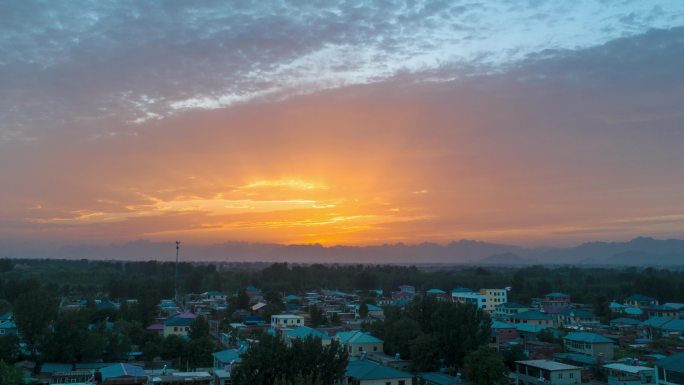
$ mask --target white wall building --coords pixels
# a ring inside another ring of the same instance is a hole
[[[280,314],[278,315],[272,315],[271,320],[271,327],[276,328],[291,328],[304,326],[304,317],[290,314]]]

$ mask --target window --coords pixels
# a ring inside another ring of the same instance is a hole
[[[178,330],[178,328],[176,327],[174,327],[174,332],[177,332]]]
[[[556,378],[560,379],[563,379],[563,373],[558,373],[558,377]]]
[[[403,380],[399,380],[398,383],[398,385],[405,385],[405,381]]]
[[[377,346],[373,346],[373,351],[377,351]]]
[[[574,376],[574,373],[569,373],[569,377],[571,380]]]
[[[363,348],[362,347],[358,347],[358,351],[361,352],[363,351]]]

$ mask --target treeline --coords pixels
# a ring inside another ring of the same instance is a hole
[[[421,290],[436,288],[448,291],[456,287],[468,287],[472,289],[513,286],[509,300],[526,303],[553,290],[569,293],[575,302],[590,303],[600,301],[621,300],[636,293],[657,297],[661,302],[684,302],[684,272],[664,269],[551,267],[538,266],[518,268],[494,267],[446,267],[442,269],[423,270],[414,266],[372,265],[307,265],[276,263],[263,267],[253,264],[233,264],[228,267],[219,265],[180,263],[178,286],[181,293],[199,293],[210,290],[238,291],[249,285],[254,285],[266,292],[297,293],[324,288],[346,291],[380,289],[388,293],[402,284],[410,284]],[[137,299],[147,307],[173,295],[175,282],[175,267],[174,263],[153,261],[139,262],[43,260],[0,260],[0,299],[0,311],[15,301],[18,296],[31,288],[42,287],[57,295],[80,295],[85,298],[101,296],[113,299]]]

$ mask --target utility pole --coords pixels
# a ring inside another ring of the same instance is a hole
[[[179,258],[179,251],[181,242],[179,241],[175,241],[176,247],[176,258],[175,275],[174,279],[175,295],[175,300],[178,306],[179,297],[178,296],[178,278]]]

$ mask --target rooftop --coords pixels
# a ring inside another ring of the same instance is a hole
[[[411,374],[366,360],[355,360],[349,362],[345,374],[346,377],[352,377],[358,380],[378,380],[398,378],[412,378]]]
[[[678,353],[658,361],[655,364],[657,367],[662,368],[676,372],[680,373],[684,373],[684,353]]]
[[[583,332],[572,332],[567,334],[564,338],[566,340],[581,342],[590,343],[613,343],[612,340],[601,335],[595,333]]]
[[[547,360],[527,360],[523,361],[515,361],[517,363],[542,369],[551,371],[581,369],[580,367],[565,364],[553,361]]]

